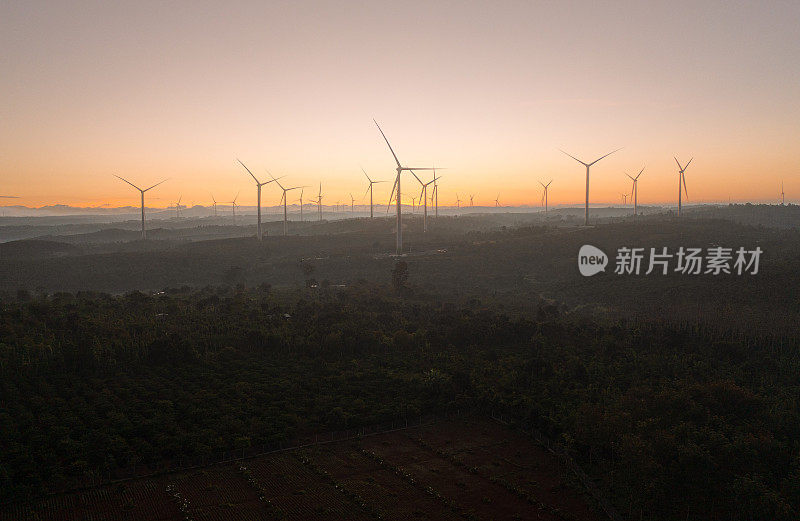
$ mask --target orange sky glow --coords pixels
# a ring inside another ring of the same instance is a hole
[[[240,190],[239,204],[255,205],[255,185],[235,159],[240,157],[258,176],[285,175],[287,185],[309,185],[307,199],[322,182],[326,203],[367,203],[362,165],[374,179],[392,180],[394,162],[371,118],[378,120],[404,164],[443,167],[439,204],[452,205],[474,193],[476,205],[493,206],[498,193],[502,205],[539,205],[542,181],[552,180],[550,205],[583,204],[585,169],[558,149],[589,161],[619,147],[625,148],[592,167],[591,203],[618,203],[631,184],[625,175],[646,167],[639,186],[639,204],[674,204],[677,194],[676,155],[682,162],[695,157],[686,174],[690,203],[739,201],[777,202],[783,180],[787,201],[800,201],[800,39],[797,34],[800,4],[795,0],[769,2],[456,2],[133,2],[4,2],[0,8],[0,121],[0,194],[20,197],[0,200],[3,205],[138,205],[138,194],[111,174],[148,186],[166,178],[171,180],[149,193],[148,206],[166,207],[182,196],[182,204],[211,205],[211,195],[227,202]],[[420,193],[415,179],[404,173],[407,202]],[[281,192],[267,186],[263,205],[277,205]],[[376,186],[376,202],[387,202],[390,183]]]

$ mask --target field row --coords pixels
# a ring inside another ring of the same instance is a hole
[[[557,470],[557,462],[528,439],[489,421],[471,422],[447,422],[270,455],[232,464],[132,481],[44,499],[34,503],[10,505],[0,511],[0,521],[46,520],[63,521],[135,520],[140,521],[192,520],[225,521],[287,520],[308,521],[339,519],[362,520],[487,519],[597,520],[582,495],[565,486]]]

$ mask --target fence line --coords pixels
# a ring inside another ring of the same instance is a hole
[[[513,422],[513,417],[497,413],[493,409],[490,413],[490,418],[506,426],[512,426],[512,424],[531,437],[540,445],[557,458],[559,465],[563,464],[567,468],[576,476],[588,494],[589,493],[606,515],[613,521],[620,521],[623,519],[618,513],[592,480],[574,460],[569,455],[564,447],[560,444],[554,442],[548,437],[533,427],[524,427],[517,422]]]

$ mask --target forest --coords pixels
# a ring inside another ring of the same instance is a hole
[[[471,295],[454,299],[426,298],[425,289],[413,286],[415,264],[387,270],[382,284],[363,281],[343,287],[273,288],[269,284],[213,286],[116,295],[94,292],[7,295],[0,304],[0,492],[3,501],[22,499],[105,480],[121,469],[156,467],[163,460],[186,464],[224,452],[277,443],[300,436],[455,409],[505,412],[521,428],[535,428],[561,444],[598,484],[620,512],[652,519],[797,519],[800,509],[800,364],[797,337],[723,328],[698,321],[677,322],[659,317],[593,317],[543,298],[530,300],[523,310]]]

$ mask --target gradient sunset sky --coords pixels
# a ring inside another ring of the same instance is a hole
[[[695,158],[686,175],[690,201],[777,201],[783,179],[788,200],[800,200],[800,1],[757,2],[535,2],[531,1],[273,2],[46,2],[13,0],[0,4],[0,194],[21,196],[1,204],[138,205],[138,194],[111,174],[148,186],[168,176],[172,180],[153,191],[147,206],[168,206],[182,193],[184,203],[210,205],[210,193],[227,202],[241,189],[240,204],[255,204],[254,183],[234,160],[239,157],[258,175],[287,175],[287,184],[323,185],[326,205],[362,197],[366,188],[360,165],[376,179],[392,179],[394,162],[371,118],[377,118],[404,163],[447,167],[440,188],[440,204],[454,204],[456,194],[476,194],[475,204],[491,205],[499,191],[501,204],[540,204],[540,180],[552,180],[550,204],[583,204],[584,168],[557,149],[590,161],[618,147],[626,147],[592,168],[592,203],[616,203],[631,184],[623,174],[646,167],[639,186],[640,204],[675,203],[678,178],[673,155],[684,161]],[[279,190],[266,188],[264,206],[278,203]],[[391,183],[375,190],[378,199],[386,200]],[[404,186],[418,186],[408,175]]]

